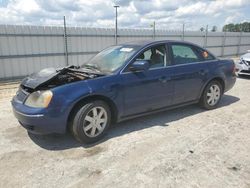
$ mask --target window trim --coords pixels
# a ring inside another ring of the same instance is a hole
[[[202,62],[215,60],[217,58],[215,56],[206,49],[200,48],[202,47],[194,46],[194,50],[198,53],[201,58]],[[202,51],[206,51],[209,55],[210,57],[211,55],[212,59],[206,59],[200,54],[199,50]]]
[[[197,51],[195,48],[195,46],[190,44],[183,43],[179,43],[173,42],[175,43],[169,43],[169,48],[171,59],[171,65],[184,65],[191,64],[199,62],[203,62],[204,59],[201,56]],[[191,49],[195,54],[198,58],[198,61],[194,62],[179,64],[176,63],[174,59],[174,56],[172,48],[173,45],[184,46],[191,48]]]
[[[146,51],[153,47],[158,46],[164,45],[163,46],[165,47],[166,57],[166,63],[164,61],[164,66],[160,67],[151,68],[150,67],[148,71],[160,69],[168,67],[169,65],[168,66],[166,65],[167,61],[169,61],[170,65],[172,64],[170,56],[169,51],[168,43],[167,42],[164,42],[156,44],[151,44],[147,46],[146,46],[137,52],[134,56],[129,62],[120,72],[120,74],[127,73],[131,73],[130,69],[129,71],[129,67],[136,59],[136,58]]]

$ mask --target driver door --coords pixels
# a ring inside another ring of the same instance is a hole
[[[122,82],[123,104],[123,116],[135,115],[138,114],[158,109],[171,105],[174,91],[174,86],[170,79],[171,75],[171,71],[168,69],[166,67],[169,61],[167,56],[165,44],[161,44],[147,49],[137,56],[132,62],[132,63],[137,60],[145,60],[149,61],[150,66],[149,70],[136,72],[133,72],[128,69],[125,72],[121,73]]]

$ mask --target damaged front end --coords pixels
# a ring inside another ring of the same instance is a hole
[[[19,102],[23,103],[28,106],[35,107],[47,107],[52,97],[52,93],[49,92],[49,90],[56,87],[74,82],[90,79],[93,79],[97,77],[103,76],[104,74],[87,69],[82,68],[75,66],[70,66],[59,69],[51,68],[46,68],[23,79],[20,85],[20,87],[15,97]],[[31,99],[31,103],[30,100],[28,100]],[[36,103],[33,102],[36,101]]]
[[[81,86],[84,86],[78,91],[74,89],[78,87],[76,84],[69,84],[71,83],[89,79],[93,79],[105,75],[100,72],[92,70],[74,66],[69,66],[60,69],[50,68],[44,69],[27,77],[21,82],[20,87],[17,93],[12,100],[13,113],[23,127],[24,127],[30,132],[38,134],[57,133],[61,133],[65,132],[69,110],[69,106],[75,98],[77,93],[79,97],[83,94],[88,92],[89,87],[84,87],[87,83],[82,82]],[[60,88],[56,89],[56,87],[65,85],[68,84],[70,88],[64,89],[65,87]],[[63,95],[59,93],[63,91]],[[73,93],[73,97],[69,94]]]
[[[238,76],[242,75],[246,75],[250,76],[250,54],[249,52],[247,53],[242,56],[241,57],[239,62],[236,62],[236,73]]]
[[[103,75],[105,75],[98,72],[94,72],[90,70],[85,69],[75,66],[70,66],[59,69],[51,68],[44,69],[25,78],[21,83],[21,87],[27,91],[31,92],[40,89],[38,90],[43,90],[52,88],[69,83],[88,79],[92,79]]]

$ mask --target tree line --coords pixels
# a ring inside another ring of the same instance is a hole
[[[222,29],[223,32],[250,32],[250,22],[242,22],[244,23],[240,23],[234,24],[232,23],[224,25]],[[212,32],[216,32],[218,30],[217,26],[213,26],[210,31]],[[206,30],[203,26],[202,28],[201,26],[200,31],[202,31],[202,32]]]
[[[245,32],[250,32],[250,22],[242,22],[244,23],[240,23],[234,24],[232,23],[224,25],[223,27],[223,31],[226,32],[242,32],[240,31]]]

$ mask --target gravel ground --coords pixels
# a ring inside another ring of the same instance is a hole
[[[123,187],[181,187],[250,187],[250,107],[250,80],[246,78],[240,78],[233,89],[224,95],[218,109],[208,111],[202,110],[196,105],[189,106],[128,121],[118,124],[111,129],[105,139],[99,143],[91,146],[79,145],[69,134],[65,135],[35,136],[27,133],[18,123],[12,114],[10,103],[11,97],[14,93],[15,89],[10,92],[3,90],[0,98],[0,187]]]

